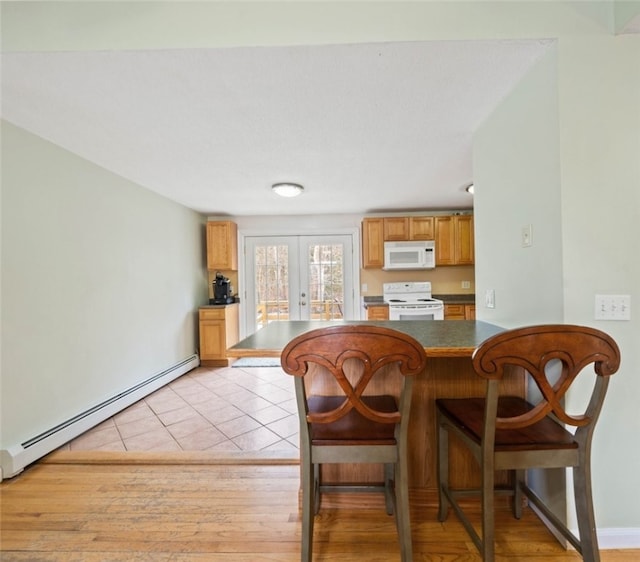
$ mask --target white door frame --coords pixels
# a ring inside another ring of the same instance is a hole
[[[314,231],[286,230],[249,230],[239,229],[238,235],[239,261],[240,266],[238,274],[238,293],[240,297],[240,335],[241,339],[247,336],[246,313],[244,308],[246,301],[247,281],[245,267],[245,237],[297,236],[324,236],[347,235],[351,237],[352,247],[352,257],[351,261],[353,286],[351,295],[352,301],[353,319],[360,319],[360,267],[360,257],[359,228],[338,228],[331,229]],[[345,266],[349,257],[345,256]],[[345,300],[349,297],[345,292]]]

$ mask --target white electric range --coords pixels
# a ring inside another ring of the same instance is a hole
[[[389,320],[444,320],[444,301],[432,298],[431,291],[431,284],[428,280],[421,282],[399,282],[383,284],[383,301],[389,305]]]

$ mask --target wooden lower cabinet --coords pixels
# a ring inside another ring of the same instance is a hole
[[[444,320],[475,320],[475,304],[444,304]]]
[[[369,305],[367,308],[367,320],[389,320],[389,313],[388,306],[384,305],[384,306]]]
[[[201,366],[227,366],[229,362],[226,353],[227,348],[232,346],[239,341],[239,304],[233,304],[218,308],[199,308],[199,337]]]

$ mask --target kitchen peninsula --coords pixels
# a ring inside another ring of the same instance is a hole
[[[426,493],[425,501],[434,501],[437,489],[435,403],[436,398],[479,396],[484,395],[484,381],[473,370],[471,359],[474,349],[487,338],[504,330],[500,327],[480,321],[446,321],[376,321],[371,324],[399,330],[413,337],[423,345],[428,359],[426,370],[415,377],[413,388],[408,457],[410,486]],[[291,339],[309,330],[338,324],[360,324],[360,321],[283,321],[272,323],[227,350],[228,357],[279,357],[282,350]],[[321,479],[326,482],[376,482],[382,480],[382,467],[362,465],[353,466],[337,465],[324,465]],[[451,466],[455,466],[455,473],[450,476],[451,484],[456,487],[471,488],[479,486],[479,471],[474,460],[465,450],[452,440],[451,447]],[[525,381],[522,373],[513,372],[502,381],[502,393],[525,396]],[[497,482],[504,482],[505,475],[499,475]]]

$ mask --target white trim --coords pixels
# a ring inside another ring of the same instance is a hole
[[[598,542],[600,550],[621,549],[640,549],[640,528],[633,528],[601,528],[597,529]]]
[[[25,467],[129,406],[199,365],[200,361],[198,355],[193,355],[161,372],[154,375],[135,386],[118,394],[96,406],[20,444],[16,444],[0,451],[0,476],[4,478],[10,478],[21,472]]]
[[[626,549],[636,549],[640,548],[640,528],[630,528],[597,528],[597,534],[599,550]],[[529,502],[529,507],[535,512],[538,517],[564,548],[568,550],[574,550],[573,546],[565,539],[536,507],[536,506]],[[579,533],[577,528],[571,528],[570,530],[575,536],[579,537]]]

